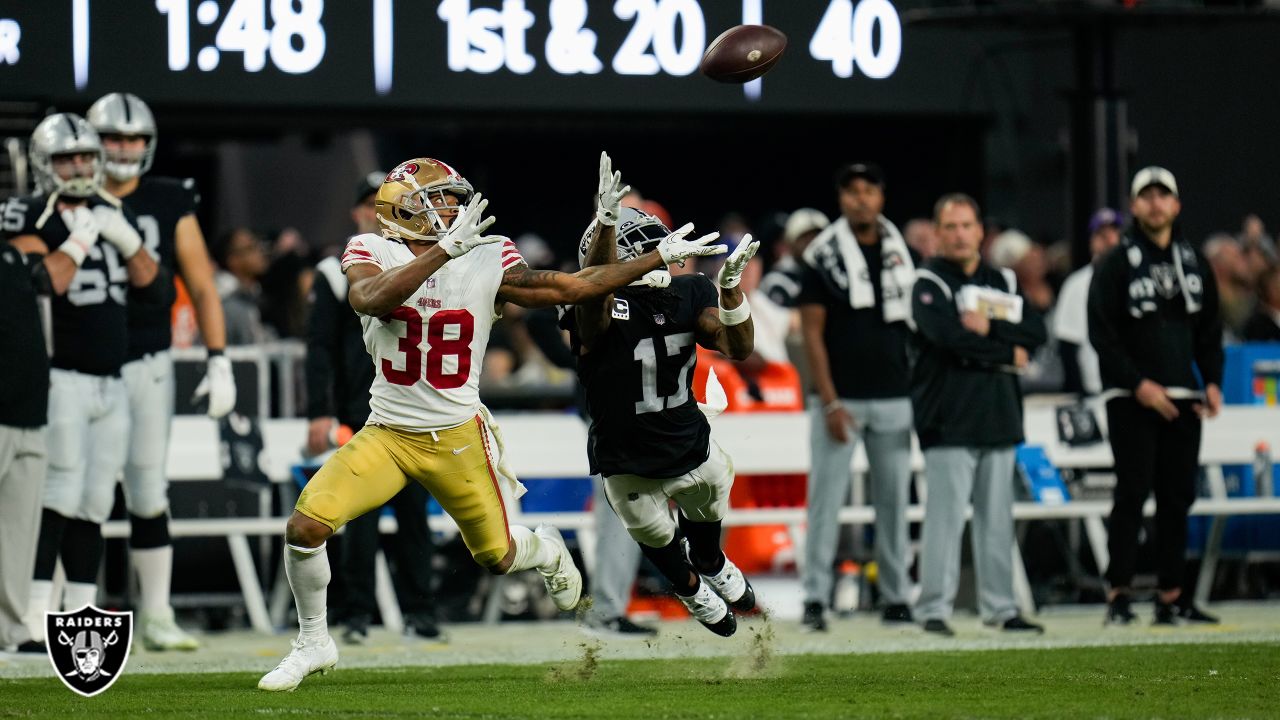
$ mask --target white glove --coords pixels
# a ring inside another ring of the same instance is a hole
[[[219,419],[233,410],[236,402],[237,393],[230,360],[224,355],[215,355],[208,359],[206,374],[196,389],[192,399],[193,404],[208,395],[207,415],[214,419]]]
[[[57,249],[72,258],[76,265],[80,266],[99,239],[100,234],[98,224],[92,211],[83,206],[65,209],[61,213],[61,217],[70,233],[67,239]]]
[[[623,185],[620,172],[613,171],[611,160],[607,153],[602,151],[600,159],[598,187],[596,198],[596,217],[601,225],[614,226],[620,216],[621,200],[631,189],[629,185]]]
[[[751,234],[745,234],[734,250],[725,261],[718,272],[717,283],[721,289],[731,289],[737,287],[740,281],[742,273],[749,262],[755,255],[760,245],[759,241],[753,241]]]
[[[484,212],[489,202],[483,199],[481,194],[476,193],[464,209],[460,211],[447,231],[439,240],[439,244],[451,258],[458,258],[478,246],[507,240],[506,236],[496,235],[486,236],[481,234],[495,222],[495,217],[484,218]]]
[[[683,267],[685,259],[695,256],[710,256],[726,253],[727,245],[707,245],[719,237],[719,232],[714,232],[693,240],[685,240],[685,236],[692,232],[694,227],[692,223],[687,223],[659,242],[657,249],[664,263],[668,265],[676,263]]]
[[[142,246],[142,240],[139,234],[127,220],[121,210],[104,205],[93,207],[92,213],[98,225],[102,238],[116,247],[124,259],[128,260],[134,256]]]

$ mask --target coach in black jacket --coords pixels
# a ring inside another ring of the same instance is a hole
[[[369,413],[370,389],[376,371],[365,347],[361,321],[348,302],[348,285],[335,256],[318,263],[309,326],[306,368],[309,428],[306,452],[316,456],[330,449],[335,423],[357,430],[366,423]],[[411,482],[391,501],[398,523],[395,564],[406,623],[421,636],[434,638],[440,635],[434,616],[431,589],[432,536],[427,524],[426,507],[429,495],[420,484]],[[355,644],[365,642],[375,606],[375,556],[379,543],[378,522],[381,513],[369,512],[346,525],[341,569],[347,594],[344,640]],[[378,232],[373,198],[385,175],[376,172],[360,180],[351,214],[359,233]]]
[[[1088,309],[1090,340],[1099,356],[1109,427],[1117,480],[1108,541],[1110,561],[1106,576],[1110,586],[1107,623],[1127,624],[1133,620],[1129,592],[1137,561],[1138,539],[1146,498],[1154,490],[1157,504],[1155,542],[1159,588],[1154,622],[1171,626],[1179,621],[1218,622],[1194,607],[1182,592],[1187,536],[1187,514],[1195,497],[1202,418],[1217,415],[1222,401],[1220,386],[1223,371],[1222,324],[1214,275],[1204,257],[1190,246],[1174,223],[1181,209],[1175,176],[1163,167],[1149,167],[1137,172],[1131,187],[1131,212],[1135,220],[1117,247],[1100,262],[1091,284]]]
[[[1042,627],[1022,619],[1014,600],[1012,574],[1014,450],[1023,439],[1022,401],[1017,372],[1028,363],[1029,354],[1047,339],[1042,318],[1018,295],[1014,277],[982,263],[979,251],[983,229],[977,203],[967,195],[953,194],[942,197],[934,208],[942,252],[917,272],[912,304],[919,354],[911,382],[916,431],[925,456],[927,488],[926,512],[923,527],[921,565],[922,589],[916,611],[926,631],[946,636],[954,634],[948,624],[958,586],[965,506],[973,499],[972,549],[977,576],[979,609],[984,623],[1008,631],[1044,632]]]

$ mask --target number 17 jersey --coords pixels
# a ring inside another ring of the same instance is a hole
[[[595,341],[590,351],[578,356],[578,376],[585,390],[589,419],[588,456],[592,472],[607,476],[627,474],[656,479],[673,478],[693,470],[708,460],[710,427],[691,390],[696,360],[696,321],[705,308],[717,306],[718,294],[713,284],[703,275],[674,276],[668,289],[628,287],[615,291],[609,328]],[[567,311],[561,323],[570,331],[576,353],[581,351],[573,309]]]
[[[498,317],[495,302],[504,271],[524,261],[511,241],[479,246],[460,258],[449,260],[398,307],[382,317],[360,315],[365,345],[375,366],[368,423],[413,432],[423,432],[454,427],[471,420],[480,411],[479,376],[493,321]],[[416,257],[404,243],[369,233],[351,237],[342,258],[342,270],[361,263],[373,264],[385,271],[406,264]]]

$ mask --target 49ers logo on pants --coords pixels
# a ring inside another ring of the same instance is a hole
[[[46,612],[46,641],[50,660],[59,678],[73,691],[87,698],[106,691],[117,679],[127,663],[130,651],[133,628],[133,613],[105,611],[91,605],[76,611],[59,613]]]

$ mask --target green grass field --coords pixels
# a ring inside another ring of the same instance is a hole
[[[677,660],[597,660],[594,643],[585,642],[581,658],[569,663],[348,669],[310,678],[295,693],[272,695],[254,689],[258,673],[123,675],[107,693],[88,700],[72,694],[55,679],[0,680],[0,717],[214,717],[286,714],[329,717],[396,716],[467,718],[730,718],[930,717],[1159,718],[1280,716],[1280,646],[1273,644],[1187,644],[989,651],[771,656],[765,643],[756,643],[748,657]]]

